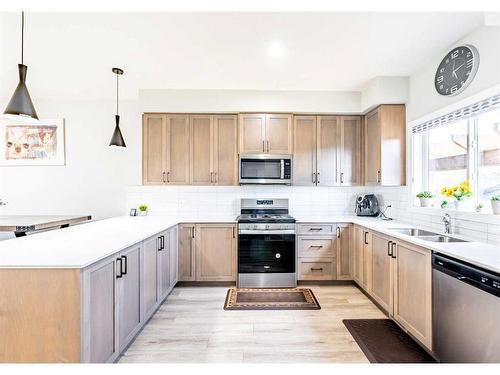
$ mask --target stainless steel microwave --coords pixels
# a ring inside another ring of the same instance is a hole
[[[239,158],[239,180],[240,184],[285,184],[290,185],[292,180],[292,155],[255,154],[241,154]]]

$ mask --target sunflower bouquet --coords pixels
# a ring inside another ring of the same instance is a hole
[[[470,185],[470,182],[467,180],[460,183],[460,184],[456,186],[446,187],[446,186],[441,189],[441,194],[449,198],[454,198],[458,201],[461,201],[473,195]]]

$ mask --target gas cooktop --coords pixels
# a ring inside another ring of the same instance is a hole
[[[293,223],[297,220],[288,214],[283,214],[261,213],[256,213],[252,214],[248,213],[249,214],[242,214],[238,216],[237,221],[241,223],[263,223],[261,222],[270,223]]]

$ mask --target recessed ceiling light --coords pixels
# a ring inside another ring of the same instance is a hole
[[[275,41],[271,42],[267,49],[267,52],[270,58],[277,59],[283,57],[285,53],[285,47],[283,43],[279,41]]]

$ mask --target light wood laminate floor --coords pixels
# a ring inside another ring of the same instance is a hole
[[[204,362],[235,363],[266,363],[337,362],[368,362],[366,358],[341,321],[350,318],[385,318],[384,314],[362,293],[355,286],[347,285],[334,286],[309,286],[315,294],[322,308],[321,310],[267,311],[228,311],[222,310],[228,287],[176,287],[170,295],[121,358],[119,362],[134,363],[200,363]]]

